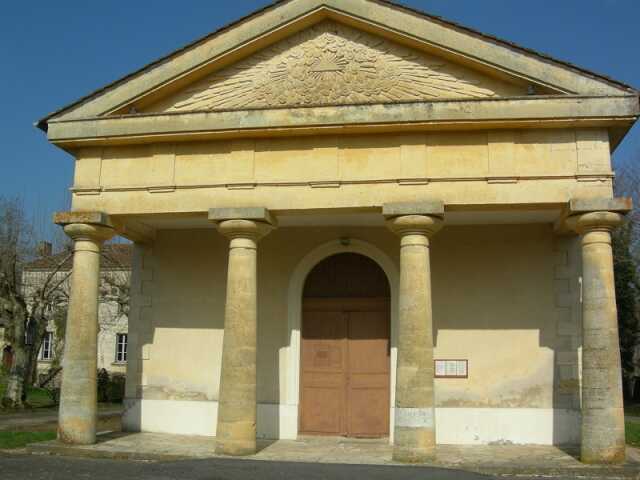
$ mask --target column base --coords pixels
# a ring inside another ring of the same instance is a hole
[[[435,460],[436,454],[435,433],[434,429],[428,428],[420,428],[398,427],[394,429],[394,441],[392,457],[393,461],[404,463],[426,463]]]
[[[613,450],[593,452],[581,452],[580,461],[585,464],[600,465],[610,465],[623,464],[626,460],[626,451],[624,447],[620,449],[617,448]]]
[[[92,420],[80,419],[81,418],[70,419],[61,419],[57,432],[57,438],[62,443],[73,445],[92,445],[96,443],[96,422]]]
[[[216,453],[224,455],[237,456],[245,456],[255,454],[257,450],[255,422],[239,422],[231,423],[219,422],[217,428],[216,449]]]
[[[626,456],[625,446],[624,413],[623,408],[604,408],[600,409],[592,409],[583,411],[581,451],[581,462],[589,464],[617,464],[624,463]]]
[[[230,440],[224,441],[217,441],[215,452],[220,455],[237,456],[247,456],[254,455],[257,451],[255,442],[240,441]]]

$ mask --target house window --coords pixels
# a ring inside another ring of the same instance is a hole
[[[40,351],[40,360],[47,361],[51,361],[53,358],[53,332],[45,332],[43,338],[42,345]]]
[[[127,342],[128,334],[117,334],[116,341],[116,362],[123,363],[127,361]]]

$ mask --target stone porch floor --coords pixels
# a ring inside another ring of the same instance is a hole
[[[640,478],[640,453],[635,449],[628,449],[628,460],[624,466],[588,466],[580,463],[575,457],[578,449],[563,449],[547,446],[509,445],[465,446],[439,445],[437,453],[438,460],[431,465],[497,475],[514,475],[577,476],[607,478]],[[215,439],[211,437],[189,436],[149,433],[114,433],[100,434],[98,444],[89,446],[67,446],[54,441],[32,444],[27,448],[30,453],[148,461],[173,461],[185,459],[199,459],[221,457],[214,452]],[[312,462],[346,464],[394,465],[391,459],[391,447],[386,439],[366,440],[329,437],[303,437],[297,440],[259,441],[259,453],[248,458],[256,460],[294,462]]]

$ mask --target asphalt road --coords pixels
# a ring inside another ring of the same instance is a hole
[[[290,480],[303,480],[327,479],[354,480],[358,479],[375,480],[382,479],[405,480],[431,479],[438,480],[485,480],[494,478],[474,473],[435,468],[321,464],[223,459],[191,460],[176,462],[151,463],[143,462],[13,454],[0,454],[0,480],[80,480],[84,479],[99,480],[130,479],[143,480],[147,479],[160,480]]]

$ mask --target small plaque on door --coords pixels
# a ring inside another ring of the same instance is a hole
[[[462,359],[434,359],[435,367],[435,378],[468,378],[468,360]]]

